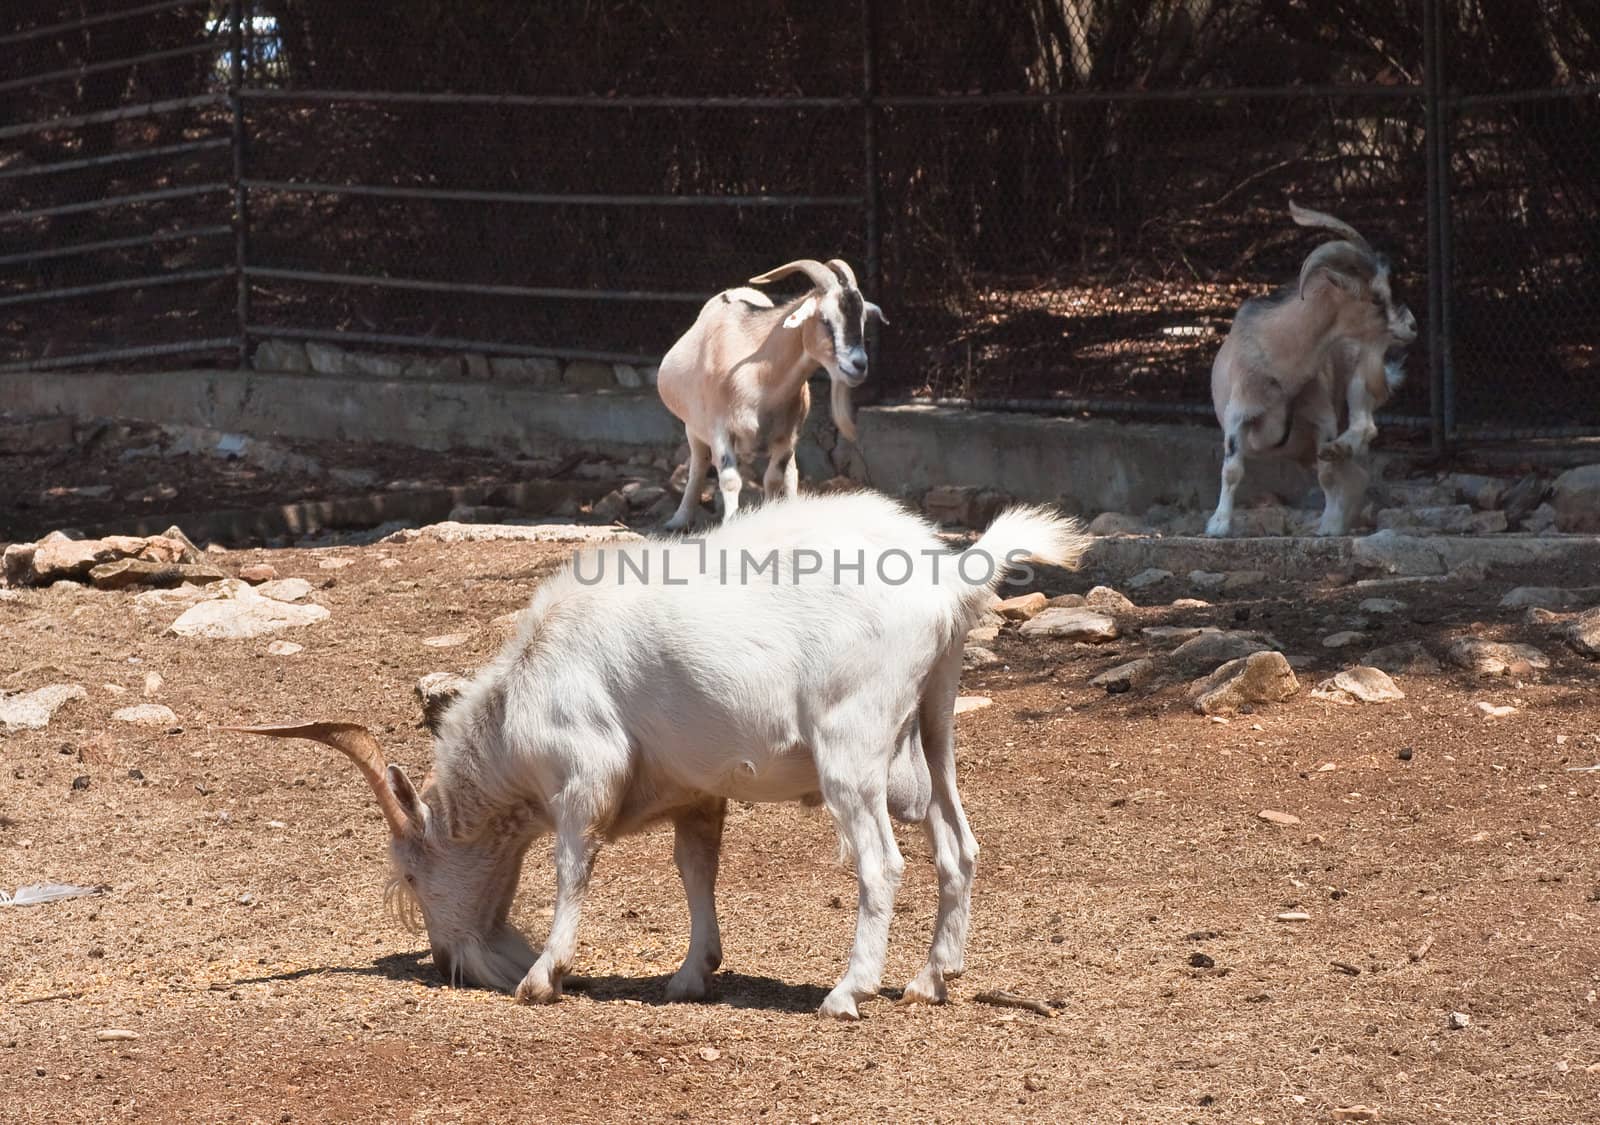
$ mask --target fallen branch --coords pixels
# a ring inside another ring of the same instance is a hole
[[[976,994],[974,1001],[996,1006],[1028,1010],[1049,1018],[1055,1018],[1057,1014],[1045,1001],[1019,996],[1003,990],[990,990]]]

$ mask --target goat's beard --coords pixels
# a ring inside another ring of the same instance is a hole
[[[511,926],[502,924],[486,937],[474,934],[447,948],[449,955],[449,986],[458,987],[469,984],[507,992],[513,991],[536,959],[536,954],[524,937]],[[411,934],[426,933],[425,918],[417,895],[401,874],[393,874],[384,889],[385,913]]]

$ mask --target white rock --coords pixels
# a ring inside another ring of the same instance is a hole
[[[332,570],[341,569],[354,564],[355,560],[350,558],[340,557],[331,557],[320,560],[319,564],[319,569],[326,570]]]
[[[1019,630],[1022,635],[1032,637],[1049,637],[1098,643],[1116,639],[1119,635],[1118,627],[1112,618],[1088,609],[1049,608],[1023,624]]]
[[[7,730],[41,729],[47,726],[56,710],[70,701],[87,700],[87,690],[80,684],[55,684],[24,693],[12,694],[0,694],[0,725]]]
[[[146,703],[118,709],[112,712],[111,718],[116,721],[148,726],[171,726],[177,724],[179,717],[168,707],[162,704]]]
[[[1105,586],[1095,586],[1085,595],[1083,604],[1089,608],[1109,613],[1125,613],[1136,609],[1135,604],[1123,594],[1111,587]]]
[[[303,651],[304,646],[296,643],[282,640],[275,640],[268,645],[266,650],[269,655],[280,656],[291,656]]]
[[[537,522],[525,525],[483,524],[462,524],[449,521],[420,528],[403,529],[383,538],[383,543],[405,543],[428,541],[448,544],[493,541],[564,542],[637,541],[643,538],[639,534],[621,529],[555,522]]]
[[[1221,632],[1214,626],[1150,626],[1139,631],[1148,644],[1163,644],[1180,643],[1203,634]]]
[[[1189,572],[1188,577],[1189,582],[1194,588],[1208,592],[1216,592],[1222,589],[1227,579],[1227,575],[1219,572],[1211,572],[1197,569]]]
[[[234,596],[201,601],[187,609],[168,629],[174,635],[203,637],[215,639],[248,639],[289,628],[313,624],[330,617],[327,608],[313,604],[295,604],[257,595],[249,586],[245,587]]]
[[[1186,640],[1171,653],[1171,659],[1189,673],[1208,672],[1227,662],[1240,659],[1256,652],[1264,651],[1271,647],[1256,634],[1251,632],[1206,631]]]
[[[1499,718],[1508,716],[1516,713],[1516,707],[1507,705],[1496,705],[1489,702],[1480,700],[1473,703],[1473,710],[1482,717],[1489,718]]]
[[[1374,597],[1362,600],[1359,604],[1359,609],[1363,612],[1383,615],[1392,614],[1407,608],[1407,603],[1391,598]]]
[[[1405,698],[1404,694],[1388,675],[1378,668],[1367,666],[1358,666],[1340,672],[1317,686],[1312,693],[1313,697],[1343,702],[1385,703]]]
[[[953,714],[957,716],[986,708],[992,705],[992,699],[984,696],[973,696],[961,695],[955,701]]]
[[[1565,532],[1600,532],[1600,463],[1567,470],[1554,483],[1551,500],[1556,527]]]
[[[1440,672],[1441,666],[1437,659],[1419,642],[1411,641],[1382,646],[1367,653],[1361,660],[1361,664],[1379,669],[1391,675],[1406,674],[1430,674]]]
[[[1600,606],[1581,614],[1567,626],[1565,638],[1570,647],[1582,655],[1590,659],[1600,658]]]
[[[1221,716],[1237,712],[1242,705],[1286,700],[1298,691],[1299,685],[1286,658],[1279,651],[1256,652],[1223,665],[1208,676],[1190,686],[1189,697],[1196,711],[1209,716]]]
[[[266,582],[254,588],[256,593],[262,597],[288,603],[298,602],[310,596],[313,588],[307,580],[295,577]]]
[[[163,678],[158,672],[152,671],[144,676],[143,693],[147,698],[158,693],[162,687],[164,682]]]
[[[963,669],[974,669],[989,666],[1000,663],[1000,658],[990,649],[974,644],[969,644],[964,647],[963,654]]]
[[[1563,610],[1572,609],[1600,599],[1600,588],[1592,587],[1573,589],[1554,587],[1541,587],[1519,586],[1507,592],[1500,600],[1500,608],[1535,607],[1552,610]]]
[[[1471,1018],[1468,1014],[1458,1011],[1454,1011],[1449,1014],[1448,1021],[1448,1026],[1453,1030],[1463,1030],[1470,1026],[1471,1022]]]
[[[1467,637],[1456,640],[1447,651],[1448,658],[1456,665],[1482,675],[1507,675],[1520,664],[1534,670],[1550,668],[1550,661],[1542,651],[1530,645],[1496,642],[1474,637]]]

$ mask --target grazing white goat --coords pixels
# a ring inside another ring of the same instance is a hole
[[[818,800],[826,807],[857,867],[858,918],[847,970],[821,1006],[821,1015],[852,1019],[880,984],[893,899],[904,866],[889,818],[923,824],[938,875],[939,901],[928,961],[904,991],[906,1001],[936,1003],[962,969],[976,851],[957,791],[952,716],[966,634],[990,601],[1007,567],[1029,557],[1072,566],[1089,544],[1073,522],[1038,508],[1012,507],[966,553],[948,553],[930,525],[875,492],[783,499],[695,541],[656,541],[585,552],[538,590],[518,634],[444,715],[434,746],[434,780],[418,793],[362,726],[348,722],[228,728],[327,741],[357,762],[391,829],[392,893],[406,915],[421,914],[437,968],[446,978],[511,991],[524,1002],[553,1002],[572,963],[579,913],[599,845],[665,819],[675,824],[675,856],[692,917],[688,956],[666,989],[670,1001],[703,998],[722,954],[713,894],[726,801]],[[555,834],[556,901],[548,939],[539,955],[507,921],[526,852],[546,830]]]
[[[853,270],[841,259],[819,262],[803,258],[751,279],[752,284],[765,284],[801,272],[814,284],[808,293],[778,306],[762,291],[739,287],[717,294],[703,306],[693,326],[667,351],[658,370],[657,387],[664,404],[685,426],[690,453],[685,489],[679,508],[665,526],[671,531],[687,527],[698,509],[700,489],[709,464],[717,467],[725,523],[737,512],[742,482],[737,462],[764,453],[769,457],[762,488],[770,499],[781,485],[785,496],[794,497],[799,484],[793,451],[810,405],[809,377],[820,366],[830,375],[832,413],[837,428],[852,442],[856,437],[849,393],[867,377],[868,360],[864,338],[868,318],[887,323],[879,307],[861,296]]]
[[[1219,503],[1205,530],[1209,536],[1229,534],[1236,490],[1243,479],[1245,456],[1286,456],[1308,467],[1315,461],[1326,504],[1317,534],[1344,534],[1359,513],[1368,477],[1365,458],[1376,431],[1373,413],[1387,401],[1403,377],[1401,358],[1418,333],[1412,311],[1392,298],[1389,266],[1352,227],[1334,217],[1289,203],[1295,223],[1328,230],[1342,236],[1315,249],[1302,264],[1298,284],[1243,303],[1215,359],[1212,374],[1213,405],[1225,438]]]

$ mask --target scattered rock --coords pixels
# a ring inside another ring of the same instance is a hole
[[[1419,642],[1412,641],[1392,644],[1371,650],[1362,658],[1361,663],[1392,675],[1421,674],[1433,674],[1441,671],[1441,663]]]
[[[21,730],[42,729],[48,725],[55,711],[68,702],[87,699],[87,690],[80,684],[55,684],[24,693],[10,694],[0,693],[0,726],[7,730]]]
[[[1118,512],[1103,512],[1095,517],[1089,524],[1086,530],[1089,534],[1104,537],[1130,535],[1149,535],[1154,530],[1137,517]]]
[[[974,644],[969,644],[964,647],[963,654],[963,669],[970,670],[985,667],[1000,663],[1001,659],[990,649]]]
[[[219,596],[198,602],[186,610],[168,629],[177,636],[194,636],[218,639],[247,639],[288,628],[313,624],[331,616],[326,608],[313,604],[293,604],[262,595],[256,589],[241,583],[235,588],[226,583],[218,583],[218,587],[226,587]]]
[[[970,630],[967,635],[968,642],[983,644],[992,642],[997,639],[999,632],[999,627],[994,625],[979,625]]]
[[[1548,657],[1532,645],[1496,642],[1474,637],[1466,637],[1453,642],[1447,652],[1448,659],[1458,666],[1481,675],[1501,676],[1511,672],[1513,665],[1525,664],[1531,669],[1547,669],[1551,665]]]
[[[297,577],[269,581],[255,588],[255,592],[263,597],[282,602],[291,603],[299,602],[311,595],[313,589],[307,580]]]
[[[714,1047],[707,1046],[698,1049],[697,1053],[698,1057],[705,1061],[710,1062],[717,1061],[721,1056],[720,1050]]]
[[[1244,570],[1225,573],[1221,591],[1226,594],[1244,593],[1256,590],[1268,582],[1268,574],[1258,570]]]
[[[489,365],[493,378],[499,381],[523,383],[538,387],[555,385],[561,381],[561,366],[559,361],[548,357],[511,357],[495,356],[489,358]]]
[[[448,708],[471,683],[466,677],[443,671],[425,674],[416,683],[415,690],[422,708],[424,721],[430,731],[437,733],[441,719]]]
[[[354,564],[355,560],[351,558],[343,557],[328,557],[320,560],[318,564],[319,569],[326,570],[335,570],[345,568]]]
[[[986,708],[992,705],[992,701],[989,697],[974,695],[970,696],[962,695],[955,700],[953,714],[957,716]]]
[[[1157,672],[1156,662],[1150,658],[1141,658],[1118,665],[1091,678],[1089,682],[1092,686],[1102,687],[1110,694],[1125,692],[1138,688],[1151,681]]]
[[[1194,598],[1182,597],[1176,599],[1170,603],[1170,608],[1177,609],[1202,609],[1209,608],[1211,604],[1205,600]]]
[[[1292,814],[1277,810],[1265,809],[1257,813],[1258,819],[1280,827],[1294,827],[1302,824],[1302,819]]]
[[[1392,598],[1373,597],[1365,599],[1360,602],[1358,607],[1361,612],[1383,615],[1396,613],[1406,608],[1408,603]]]
[[[1403,576],[1446,575],[1450,570],[1437,548],[1430,545],[1426,537],[1404,534],[1392,529],[1386,529],[1352,540],[1352,560],[1357,566]]]
[[[1497,705],[1481,700],[1473,703],[1473,710],[1482,717],[1489,718],[1502,718],[1516,713],[1516,707],[1507,705]]]
[[[1350,1106],[1333,1108],[1331,1112],[1332,1120],[1338,1122],[1375,1122],[1380,1120],[1379,1111],[1363,1104],[1356,1104]]]
[[[1465,503],[1441,506],[1382,509],[1376,513],[1375,522],[1379,530],[1401,530],[1452,535],[1471,534],[1476,530],[1474,509]],[[1503,526],[1504,515],[1499,516]]]
[[[1180,643],[1202,634],[1220,632],[1214,626],[1166,626],[1149,626],[1140,631],[1146,642],[1154,645]]]
[[[1546,491],[1544,483],[1537,474],[1530,473],[1506,490],[1500,504],[1500,509],[1504,512],[1509,526],[1514,528],[1521,526],[1526,518],[1544,499]]]
[[[1086,605],[1086,599],[1082,594],[1068,593],[1049,598],[1046,608],[1079,608]]]
[[[239,578],[253,585],[257,585],[274,580],[278,577],[278,573],[274,567],[269,564],[259,563],[242,567],[237,574]]]
[[[987,526],[1010,499],[1006,494],[997,490],[965,486],[942,485],[929,489],[923,498],[923,509],[929,517],[939,523],[978,528]]]
[[[636,511],[648,509],[660,502],[668,497],[667,490],[657,485],[641,485],[635,488],[624,488],[624,492],[630,509]]]
[[[1114,588],[1102,585],[1093,587],[1083,599],[1083,604],[1089,608],[1108,613],[1124,613],[1132,611],[1137,608],[1133,602]]]
[[[1600,463],[1569,469],[1555,480],[1551,496],[1551,505],[1554,511],[1556,528],[1565,532],[1600,532]]]
[[[1523,519],[1521,529],[1525,532],[1537,535],[1544,535],[1556,529],[1558,520],[1555,510],[1550,503],[1542,503],[1535,508]]]
[[[426,646],[436,648],[456,647],[466,643],[471,639],[471,633],[454,633],[424,638],[421,643]]]
[[[1048,608],[1021,626],[1020,634],[1031,637],[1048,637],[1096,643],[1114,640],[1121,634],[1113,618],[1088,609],[1080,608]]]
[[[627,501],[620,490],[613,490],[591,505],[591,514],[594,518],[609,521],[614,521],[619,519],[629,511]]]
[[[1468,1014],[1457,1011],[1452,1011],[1449,1015],[1447,1020],[1448,1026],[1451,1030],[1463,1030],[1470,1026],[1471,1022],[1471,1018]]]
[[[170,708],[162,704],[144,703],[118,709],[112,712],[111,718],[116,721],[146,726],[170,727],[178,724],[178,717]]]
[[[1290,513],[1282,505],[1267,505],[1258,507],[1235,510],[1229,530],[1232,536],[1242,538],[1281,537],[1290,533]]]
[[[1047,607],[1048,599],[1043,593],[1035,592],[1001,600],[992,607],[994,611],[1007,620],[1026,621],[1036,616]]]
[[[51,533],[36,544],[29,560],[29,569],[20,582],[7,577],[14,584],[48,585],[60,580],[84,578],[95,566],[123,557],[124,553],[101,540],[71,540],[57,533]]]
[[[221,571],[206,564],[159,563],[133,558],[123,558],[95,566],[88,573],[89,580],[96,588],[114,590],[138,586],[168,588],[184,584],[206,585],[223,580],[227,576]]]
[[[1385,703],[1405,698],[1404,693],[1383,670],[1370,666],[1358,666],[1340,672],[1333,677],[1318,684],[1312,693],[1313,697],[1344,703],[1360,702],[1371,703]]]
[[[1449,473],[1440,478],[1441,485],[1452,490],[1459,500],[1483,511],[1500,508],[1507,489],[1507,482],[1501,478],[1469,473]]]
[[[1202,714],[1214,716],[1232,714],[1246,704],[1284,701],[1300,689],[1293,671],[1283,654],[1275,651],[1264,651],[1226,663],[1191,687],[1189,697],[1196,711]]]
[[[1576,608],[1595,600],[1600,600],[1600,587],[1589,587],[1574,589],[1555,587],[1541,587],[1519,586],[1507,592],[1500,600],[1500,608],[1536,607],[1551,610],[1563,610]]]
[[[1275,915],[1275,920],[1280,922],[1291,923],[1305,922],[1310,920],[1310,915],[1303,911],[1286,911]]]
[[[1322,640],[1323,647],[1331,649],[1338,649],[1361,643],[1367,639],[1365,634],[1358,631],[1348,630],[1331,634]]]
[[[145,675],[143,685],[143,693],[147,698],[156,695],[161,689],[164,684],[164,679],[158,672],[152,671]]]
[[[293,642],[276,640],[267,645],[267,651],[269,655],[278,656],[291,656],[303,651],[304,646]]]
[[[1596,607],[1581,614],[1568,625],[1565,636],[1568,645],[1580,654],[1590,659],[1600,658],[1600,607]]]
[[[140,1038],[136,1032],[124,1029],[109,1028],[97,1031],[95,1036],[98,1041],[131,1041]]]
[[[1201,570],[1193,570],[1187,576],[1190,583],[1194,588],[1207,592],[1220,592],[1227,580],[1227,575],[1220,572],[1212,572]]]
[[[1207,631],[1198,634],[1180,644],[1171,654],[1171,658],[1186,674],[1209,672],[1226,663],[1244,658],[1254,653],[1268,650],[1269,646],[1255,632]]]
[[[1172,579],[1175,575],[1170,571],[1152,567],[1141,571],[1125,581],[1125,585],[1132,590],[1139,591]]]

